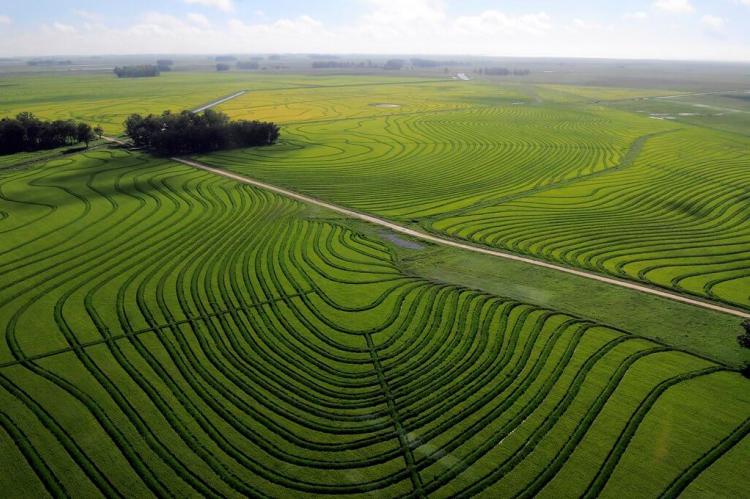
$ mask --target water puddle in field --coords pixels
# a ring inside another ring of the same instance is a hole
[[[672,120],[676,119],[675,117],[667,113],[651,113],[650,112],[649,117],[653,119],[664,120]]]
[[[384,108],[400,108],[401,106],[402,105],[391,103],[371,103],[373,104],[368,104],[373,107]]]
[[[424,246],[414,241],[402,238],[394,234],[384,232],[381,235],[383,238],[398,246],[403,248],[415,250],[419,250],[424,248]]]

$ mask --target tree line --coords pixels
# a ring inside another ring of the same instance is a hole
[[[388,70],[401,70],[404,65],[405,61],[401,59],[390,59],[383,65],[383,69]]]
[[[279,128],[275,123],[243,120],[232,121],[223,113],[209,109],[202,113],[193,113],[189,111],[183,111],[177,114],[166,111],[159,115],[150,114],[144,117],[139,114],[130,115],[125,122],[126,134],[137,147],[141,147],[159,155],[166,156],[199,153],[231,148],[269,145],[275,143],[279,137]]]
[[[143,64],[145,65],[122,66],[118,66],[114,68],[113,72],[120,78],[149,77],[155,77],[160,75],[160,71],[158,66],[149,64]]]
[[[410,61],[412,66],[416,68],[430,68],[444,66],[464,66],[470,64],[468,63],[456,60],[435,60],[419,58],[411,58]]]
[[[480,68],[478,71],[479,74],[482,74],[496,76],[506,76],[510,75],[519,76],[525,76],[530,74],[530,70],[526,69],[513,69],[513,70],[503,67],[490,67],[486,68]]]
[[[255,61],[240,61],[242,62],[237,62],[237,68],[241,70],[255,70],[259,69],[259,63]]]
[[[27,61],[27,65],[32,66],[43,66],[64,65],[72,65],[72,60],[65,60],[43,59],[37,59],[35,60],[31,60]]]
[[[174,65],[174,61],[170,59],[159,59],[156,61],[156,65],[159,72],[167,72],[172,70],[172,66]]]
[[[319,60],[311,62],[311,67],[314,69],[320,69],[343,68],[351,68],[356,66],[356,64],[352,62],[333,60]],[[364,63],[361,64],[364,66]]]
[[[31,113],[24,112],[19,114],[14,118],[3,118],[0,122],[0,154],[6,154],[51,149],[69,145],[73,145],[83,142],[88,147],[90,141],[103,133],[100,127],[93,128],[87,123],[68,120],[42,121]]]

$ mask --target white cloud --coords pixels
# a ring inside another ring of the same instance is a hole
[[[8,16],[4,15],[0,15],[0,25],[8,25],[12,23],[12,19]]]
[[[365,14],[342,25],[328,25],[310,16],[275,19],[258,17],[250,13],[245,17],[211,19],[200,13],[177,15],[154,12],[145,13],[136,22],[123,26],[106,22],[89,22],[86,15],[79,15],[78,22],[46,24],[40,29],[7,34],[8,30],[0,30],[0,55],[29,56],[58,54],[189,53],[291,53],[430,54],[467,54],[509,56],[562,56],[624,58],[750,60],[750,45],[720,27],[729,25],[727,20],[704,16],[702,30],[696,30],[692,18],[654,26],[650,21],[600,24],[596,18],[583,18],[564,22],[543,12],[511,13],[493,9],[453,17],[445,0],[362,0],[370,7]],[[634,12],[630,19],[648,19],[652,14]]]
[[[77,16],[88,21],[100,22],[104,17],[99,14],[81,9],[77,9],[73,11]]]
[[[522,33],[539,36],[549,31],[552,27],[550,16],[543,12],[513,16],[494,10],[488,10],[476,16],[463,16],[456,19],[454,25],[456,31],[466,34],[501,35],[508,35]]]
[[[322,23],[308,16],[302,16],[292,19],[281,19],[272,23],[266,24],[247,24],[238,19],[233,19],[228,22],[229,34],[235,37],[239,40],[247,40],[248,46],[252,46],[252,40],[257,37],[262,36],[264,40],[272,39],[273,37],[282,38],[288,43],[290,39],[325,37],[332,35],[323,28]]]
[[[75,27],[70,25],[58,22],[54,22],[52,25],[53,29],[61,33],[65,33],[70,34],[76,33],[77,31]]]
[[[427,23],[433,23],[443,21],[446,17],[445,8],[444,3],[440,0],[401,0],[397,1],[389,0],[366,0],[374,9],[365,17],[368,20],[380,23],[386,22],[391,23],[396,23],[416,21]]]
[[[726,24],[726,21],[722,18],[717,16],[711,15],[704,15],[701,19],[701,23],[707,28],[713,31],[722,31]]]
[[[210,22],[207,17],[201,14],[195,13],[190,13],[186,16],[192,23],[203,28],[206,28],[210,26]]]
[[[653,5],[656,9],[667,12],[676,13],[689,13],[694,12],[695,8],[690,2],[689,0],[656,0]]]
[[[214,8],[226,12],[230,12],[234,10],[234,5],[233,0],[182,0],[188,4],[200,5]]]
[[[646,12],[642,11],[635,11],[637,12],[627,13],[623,16],[624,19],[629,20],[644,20],[648,18],[648,14]]]

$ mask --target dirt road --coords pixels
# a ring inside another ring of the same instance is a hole
[[[224,170],[212,167],[196,161],[180,158],[171,158],[175,161],[247,184],[274,192],[293,199],[325,208],[350,217],[368,222],[414,238],[433,243],[506,259],[546,268],[653,295],[683,303],[744,318],[750,318],[750,313],[727,306],[682,295],[642,284],[605,276],[582,270],[567,267],[548,262],[501,251],[482,247],[432,235],[424,232],[405,227],[383,219],[336,205],[308,196]]]
[[[198,113],[223,103],[240,96],[246,93],[246,90],[242,90],[226,97],[217,100],[192,110],[190,111],[193,113]]]

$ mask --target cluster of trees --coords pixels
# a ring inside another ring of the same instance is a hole
[[[737,336],[737,341],[740,347],[746,348],[750,348],[750,319],[747,319],[742,322],[743,333]],[[746,362],[744,366],[740,369],[740,373],[746,378],[750,379],[750,362]]]
[[[193,113],[186,111],[176,114],[166,111],[160,115],[151,114],[144,117],[138,114],[131,115],[125,122],[126,132],[135,145],[160,155],[174,155],[198,153],[238,147],[246,147],[268,145],[275,143],[279,137],[279,128],[275,123],[243,120],[231,121],[226,114],[209,109],[202,113]]]
[[[114,72],[119,78],[130,77],[128,78],[137,77],[154,77],[159,76],[160,72],[159,68],[155,65],[146,64],[148,65],[119,66],[114,68]]]
[[[170,59],[158,59],[156,62],[157,68],[160,72],[164,72],[171,71],[174,63],[174,61]]]
[[[411,61],[412,66],[422,68],[429,68],[441,66],[446,65],[439,61],[426,59],[417,58],[413,58],[409,61]]]
[[[411,58],[410,61],[412,66],[416,68],[431,68],[443,66],[464,66],[467,64],[465,62],[454,60],[436,60],[417,58]]]
[[[347,68],[359,68],[372,67],[372,62],[368,61],[366,62],[362,61],[358,63],[350,61],[343,61],[330,60],[326,61],[316,61],[312,63],[312,69]]]
[[[401,70],[404,65],[404,60],[400,59],[391,59],[387,61],[383,67],[383,69],[388,70]]]
[[[65,60],[43,59],[39,59],[35,60],[31,60],[27,61],[27,65],[32,66],[43,66],[64,65],[71,65],[73,61],[69,60]]]
[[[750,319],[747,319],[742,322],[742,326],[744,330],[743,334],[737,336],[737,340],[740,346],[746,348],[750,348]]]
[[[216,71],[222,72],[220,71],[229,71],[230,69],[230,65],[225,63],[220,63],[216,64]]]
[[[526,69],[516,69],[512,70],[504,67],[491,67],[487,68],[480,68],[478,71],[479,74],[482,74],[496,76],[506,76],[510,75],[519,76],[525,76],[530,74],[530,70]]]
[[[242,61],[237,63],[237,68],[241,70],[255,70],[259,69],[259,63],[255,61]]]
[[[56,148],[68,145],[72,145],[84,142],[87,148],[90,141],[104,133],[99,127],[93,128],[86,123],[67,120],[43,121],[28,112],[20,113],[14,118],[3,118],[0,122],[0,153],[7,154],[25,151],[33,151]]]
[[[315,69],[341,68],[349,68],[357,66],[352,62],[341,61],[331,60],[321,60],[312,62],[312,68]]]
[[[332,54],[307,54],[307,57],[314,60],[333,60],[342,58],[338,55]]]

